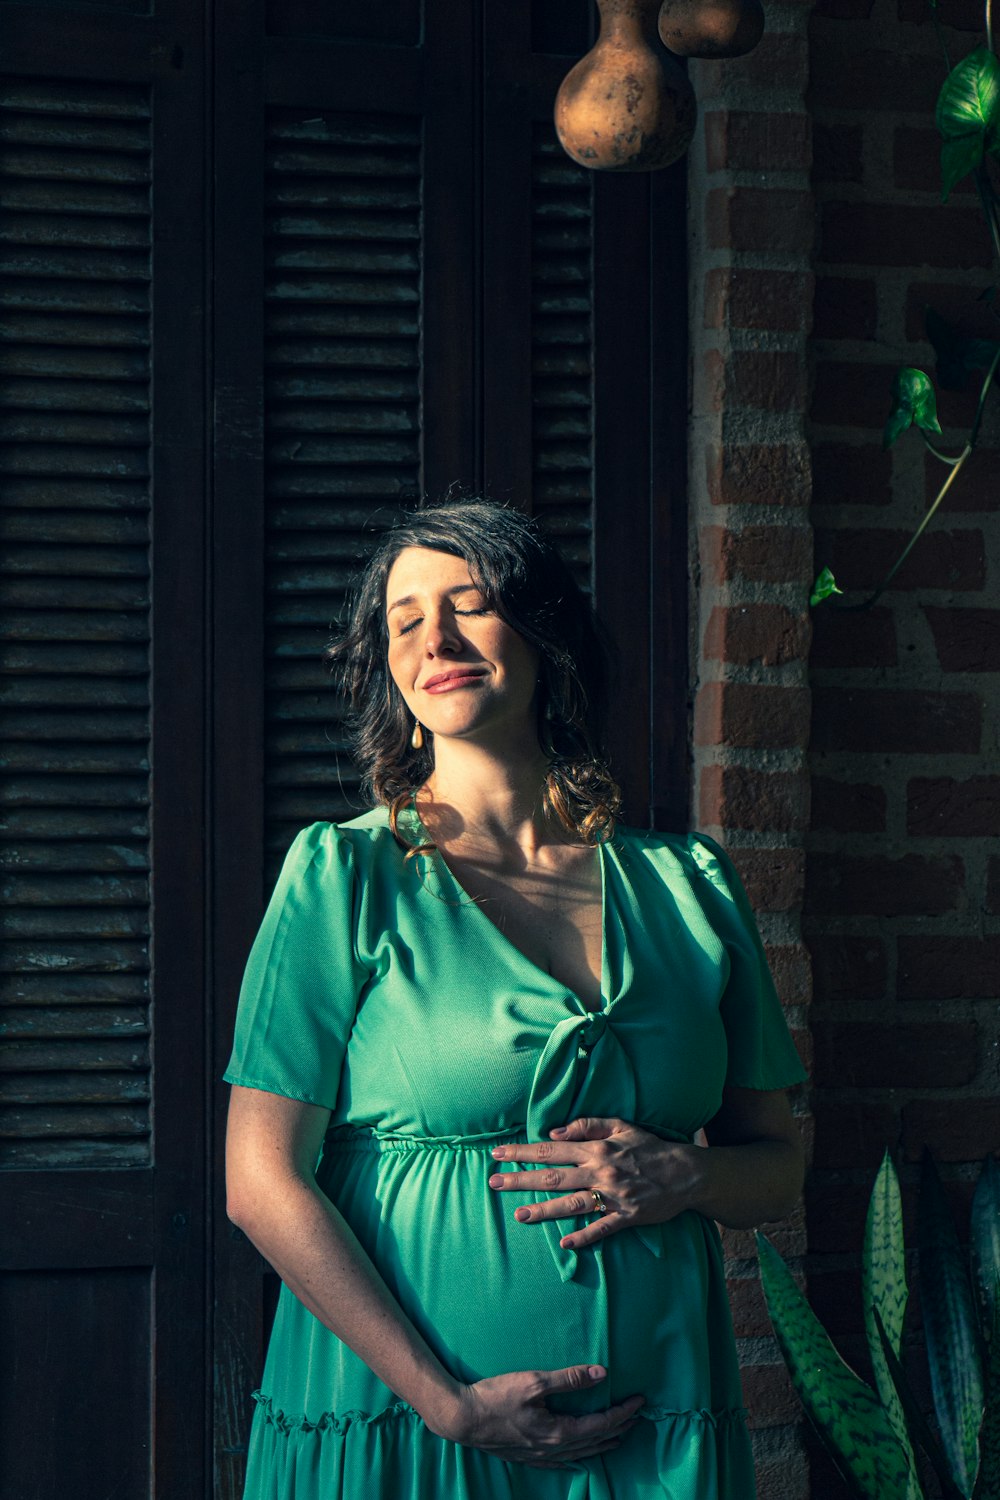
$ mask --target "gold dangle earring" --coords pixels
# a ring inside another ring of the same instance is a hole
[[[422,728],[419,721],[415,720],[414,727],[411,735],[410,742],[413,749],[418,750],[423,747],[424,741]]]

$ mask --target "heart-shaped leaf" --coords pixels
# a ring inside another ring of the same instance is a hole
[[[810,597],[810,605],[814,607],[822,602],[834,593],[842,594],[843,590],[837,586],[832,570],[825,566],[815,580]]]
[[[914,424],[923,430],[940,434],[941,430],[936,411],[936,400],[932,382],[925,372],[911,367],[904,367],[897,372],[893,383],[892,394],[893,405],[886,423],[883,436],[883,448],[889,448],[902,433]]]
[[[936,122],[942,138],[942,199],[946,198],[954,184],[981,163],[984,146],[993,146],[1000,107],[1000,64],[991,50],[980,47],[953,68],[941,88],[936,107]]]

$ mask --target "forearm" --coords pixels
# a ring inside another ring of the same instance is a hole
[[[379,1379],[418,1411],[432,1431],[444,1436],[443,1427],[456,1406],[460,1383],[451,1376],[400,1307],[342,1214],[315,1186],[295,1177],[276,1186],[272,1181],[254,1195],[252,1205],[230,1214],[300,1301],[360,1357]]]
[[[803,1162],[801,1146],[794,1141],[765,1139],[737,1144],[690,1148],[699,1155],[694,1159],[698,1166],[691,1207],[729,1228],[742,1229],[785,1217],[794,1208],[802,1188]]]

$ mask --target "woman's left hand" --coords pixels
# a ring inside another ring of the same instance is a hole
[[[505,1172],[489,1177],[490,1188],[502,1191],[566,1190],[565,1195],[515,1211],[514,1218],[525,1223],[596,1214],[592,1190],[600,1191],[608,1210],[560,1241],[561,1247],[577,1249],[596,1243],[621,1229],[668,1220],[694,1206],[702,1182],[707,1151],[701,1147],[668,1141],[618,1117],[581,1117],[569,1123],[560,1137],[547,1142],[508,1145],[492,1149],[496,1161],[569,1163],[544,1170]]]

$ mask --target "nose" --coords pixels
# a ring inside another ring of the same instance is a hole
[[[424,647],[427,655],[431,657],[461,651],[463,644],[454,619],[441,611],[428,618],[425,629]]]

